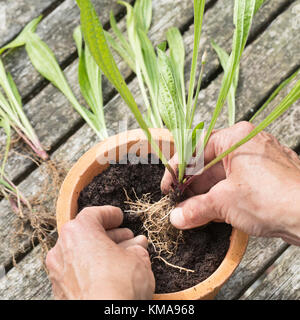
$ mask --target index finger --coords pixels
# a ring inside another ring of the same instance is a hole
[[[120,208],[107,205],[108,206],[89,207],[85,208],[77,215],[76,219],[81,219],[92,222],[100,226],[105,230],[108,230],[113,229],[118,227],[122,224],[123,220],[123,213],[121,209]]]
[[[166,167],[164,174],[164,175],[161,181],[161,189],[164,194],[167,194],[170,190],[172,185],[173,179],[173,178],[169,170]],[[175,172],[177,172],[178,162],[178,157],[177,152],[168,162],[171,167],[174,171]]]

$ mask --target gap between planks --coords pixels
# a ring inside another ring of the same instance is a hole
[[[254,31],[251,37],[251,41],[249,41],[247,45],[250,45],[259,35],[266,27],[266,25],[269,25],[279,14],[283,12],[283,8],[287,8],[292,1],[287,1],[279,6],[279,8],[273,12],[270,18],[263,22],[263,24],[258,26]],[[49,153],[52,154],[56,150],[71,136],[79,129],[83,126],[85,122],[81,119],[80,119],[74,123],[64,135],[59,138],[56,142],[52,144],[51,149]],[[222,69],[219,65],[212,69],[206,77],[204,77],[204,83],[201,89],[205,89],[221,72],[222,74]],[[36,165],[32,162],[23,172],[14,177],[13,181],[18,184],[28,176],[32,171],[36,169]],[[193,19],[190,19],[188,23],[184,26],[182,28],[183,33],[185,33],[191,25],[188,24],[193,22]],[[132,72],[126,79],[127,83],[130,83],[135,77]],[[210,10],[214,6],[217,1],[216,0],[209,3],[206,11]],[[112,99],[116,93],[114,90],[107,99]],[[33,98],[32,96],[29,101]],[[45,86],[47,84],[45,81]]]

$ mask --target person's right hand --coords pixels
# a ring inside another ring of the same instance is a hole
[[[46,263],[49,273],[49,277],[52,283],[53,292],[55,299],[87,300],[111,299],[115,300],[151,299],[154,293],[155,281],[151,266],[149,255],[146,249],[148,245],[147,238],[142,235],[135,237],[132,231],[126,228],[119,228],[123,220],[123,214],[120,208],[109,206],[102,206],[98,207],[88,207],[82,210],[77,216],[62,227],[57,243],[49,252],[46,259]]]
[[[192,182],[189,188],[193,196],[178,205],[172,212],[170,218],[172,224],[179,229],[188,229],[200,226],[214,220],[224,221],[241,230],[253,236],[280,237],[290,243],[300,245],[300,159],[294,151],[282,145],[270,134],[262,132],[199,176]],[[254,126],[247,122],[241,122],[229,128],[215,131],[211,136],[205,150],[204,159],[206,164],[243,138],[253,130]],[[167,169],[161,184],[162,191],[167,193],[171,186],[173,180]],[[172,167],[177,168],[176,155],[170,162]]]

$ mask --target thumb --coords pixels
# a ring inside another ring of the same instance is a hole
[[[226,214],[225,210],[226,206],[225,204],[228,198],[226,190],[226,186],[227,184],[226,180],[222,180],[222,181],[215,185],[208,193],[200,195],[194,196],[186,200],[181,203],[171,212],[170,217],[170,221],[172,225],[179,229],[190,229],[198,227],[204,225],[213,220],[224,221]]]

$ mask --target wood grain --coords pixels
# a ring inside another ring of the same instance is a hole
[[[300,247],[290,246],[280,257],[276,262],[276,265],[264,279],[260,285],[247,297],[241,299],[254,300],[300,300]]]
[[[266,95],[276,83],[280,83],[295,66],[299,61],[296,50],[297,42],[291,41],[293,37],[297,39],[297,34],[288,31],[284,36],[282,30],[287,29],[292,12],[290,7],[277,18],[266,30],[262,35],[247,48],[242,64],[242,73],[240,85],[238,92],[238,117],[244,116],[249,110],[249,106],[256,106]],[[244,291],[266,265],[284,249],[286,244],[277,239],[270,240],[252,239],[244,259],[234,275],[219,294],[218,298],[232,299],[238,290]],[[0,280],[0,296],[16,298],[50,298],[50,287],[45,274],[38,273],[39,263],[37,255],[37,248],[26,256],[19,265],[26,272],[22,276],[15,268],[11,269],[6,278]],[[85,124],[53,154],[53,159],[73,162],[92,145],[96,142],[96,137]],[[14,217],[3,200],[0,204],[0,263],[7,263],[11,257],[5,242],[8,230],[12,230]],[[116,120],[122,119],[128,114],[127,109],[121,101],[119,96],[115,96],[105,107],[110,110],[107,118],[110,128],[114,133],[118,128]],[[211,112],[215,97],[217,92],[219,78],[200,94],[203,100],[201,110],[207,109]],[[26,194],[33,194],[39,190],[39,184],[42,180],[39,170],[35,170],[20,186]],[[262,49],[264,53],[264,60],[271,60],[277,67],[277,72],[273,72],[272,65],[263,61],[259,68],[254,64],[259,63],[254,59],[261,56]],[[130,83],[131,90],[138,96],[136,79]],[[202,112],[200,118],[209,121],[210,112]],[[136,127],[135,121],[128,115],[130,128]],[[289,63],[283,62],[281,69],[281,59],[289,56]],[[41,284],[34,282],[33,277],[40,279]],[[224,115],[219,125],[226,124]],[[251,79],[249,87],[245,83],[245,79]],[[213,12],[214,7],[207,12],[207,16]],[[30,289],[33,284],[35,289],[30,294]],[[259,79],[259,91],[257,91],[257,79]],[[272,38],[275,43],[274,45],[269,44]],[[279,136],[284,136],[285,132],[281,132]],[[270,46],[271,50],[263,50]],[[18,286],[12,285],[18,281]],[[218,43],[222,44],[221,37]],[[29,269],[24,265],[29,264]],[[44,99],[49,95],[45,94]],[[294,3],[299,4],[299,0]],[[280,41],[284,41],[282,46]],[[296,53],[291,56],[291,52]]]
[[[1,0],[0,3],[0,47],[13,39],[24,27],[30,21],[38,16],[46,10],[46,11],[53,6],[58,6],[63,1],[53,0],[27,0],[9,1],[5,1]]]
[[[280,239],[275,239],[261,238],[251,237],[248,245],[246,253],[242,261],[231,277],[222,288],[216,297],[217,300],[229,300],[238,298],[252,283],[256,279],[260,273],[268,267],[278,256],[282,252],[288,247],[288,244]]]

